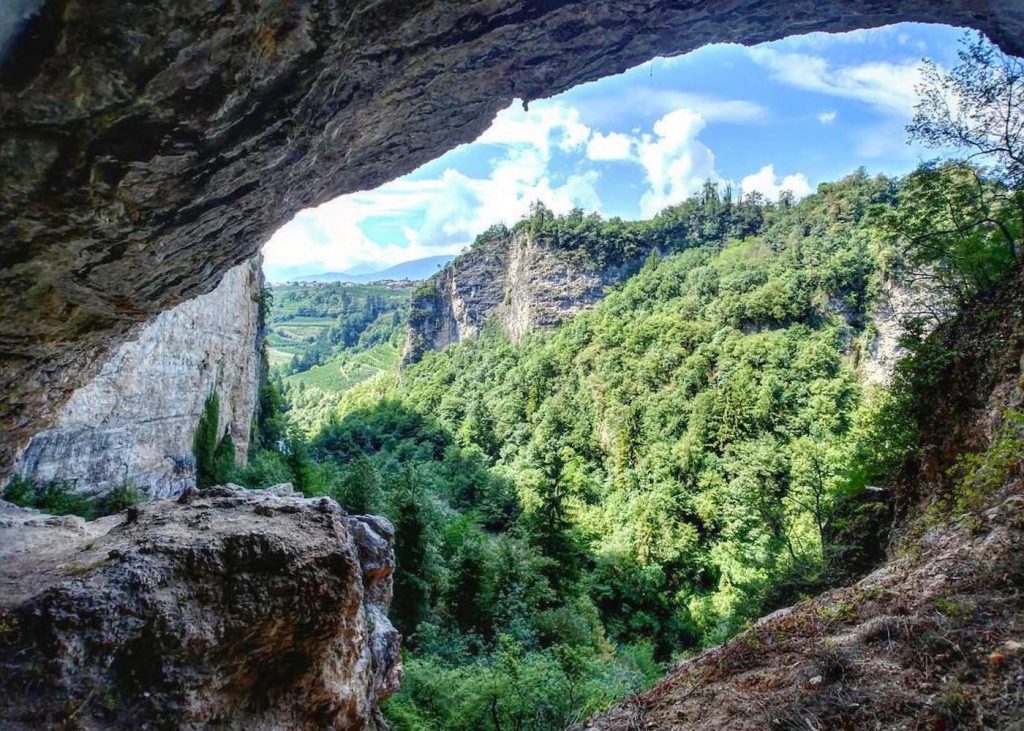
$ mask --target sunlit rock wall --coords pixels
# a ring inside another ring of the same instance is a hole
[[[41,482],[68,480],[81,492],[103,493],[130,480],[155,498],[174,495],[195,484],[195,469],[192,454],[192,438],[208,394],[217,392],[220,404],[220,430],[231,434],[238,462],[245,461],[257,396],[260,369],[258,301],[263,282],[258,259],[232,268],[214,291],[162,313],[142,330],[137,338],[121,346],[93,380],[75,392],[63,407],[56,425],[33,437],[19,460],[16,472]]]
[[[581,251],[568,250],[538,241],[526,230],[493,235],[477,242],[472,250],[429,279],[413,294],[403,360],[405,366],[418,361],[425,352],[440,349],[450,344],[477,336],[490,319],[516,343],[533,330],[557,325],[579,312],[591,307],[604,296],[605,288],[620,281],[640,264],[640,259],[620,268],[599,268]]]
[[[939,322],[949,319],[955,312],[952,302],[943,295],[932,279],[921,277],[914,278],[908,273],[903,273],[883,281],[870,318],[867,341],[860,366],[861,381],[867,385],[890,386],[895,375],[897,366],[907,353],[902,343],[912,323],[916,322],[923,336],[931,332]]]

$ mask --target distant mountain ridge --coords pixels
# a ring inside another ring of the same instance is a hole
[[[392,279],[405,279],[417,281],[424,280],[435,274],[448,263],[454,259],[455,255],[438,255],[404,262],[382,270],[364,273],[350,272],[325,272],[294,277],[291,281],[302,282],[341,282],[364,283]]]

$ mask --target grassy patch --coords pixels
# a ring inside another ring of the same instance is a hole
[[[87,519],[92,519],[121,512],[143,500],[143,495],[135,484],[127,482],[104,495],[97,497],[85,495],[75,492],[72,484],[64,481],[56,481],[45,483],[37,483],[21,476],[16,476],[11,479],[3,493],[3,499],[18,506],[37,509],[53,515],[77,515]]]

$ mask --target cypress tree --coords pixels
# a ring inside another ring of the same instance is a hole
[[[216,484],[216,456],[218,449],[219,413],[219,397],[214,391],[205,399],[203,411],[195,432],[193,444],[193,451],[196,467],[197,487],[208,487]],[[231,448],[233,462],[233,444]]]

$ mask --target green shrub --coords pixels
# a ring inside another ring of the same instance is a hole
[[[226,433],[221,439],[214,453],[213,462],[213,471],[212,478],[213,484],[223,484],[232,480],[236,472],[235,449],[231,435]]]
[[[97,500],[97,506],[102,514],[112,514],[121,512],[139,503],[144,499],[144,495],[137,485],[131,482],[127,481]]]
[[[980,453],[962,455],[951,470],[956,479],[952,507],[957,513],[974,512],[983,508],[986,499],[1007,482],[1011,477],[1021,473],[1024,466],[1024,412],[1016,410],[1006,410],[1003,423],[988,448]]]
[[[15,475],[10,480],[3,493],[3,499],[16,505],[27,507],[31,507],[31,500],[35,490],[35,486],[32,481],[20,475]]]
[[[195,459],[197,486],[202,487],[208,487],[216,484],[216,455],[218,444],[219,422],[219,396],[214,392],[207,396],[193,439],[193,454]]]
[[[241,484],[250,488],[261,489],[293,480],[292,470],[285,455],[274,450],[262,449],[254,452],[251,456],[248,464],[237,471],[234,478]]]
[[[3,494],[4,499],[19,506],[37,509],[53,515],[77,515],[90,520],[95,518],[120,512],[140,502],[143,496],[140,490],[132,483],[126,482],[108,493],[97,497],[85,495],[75,492],[73,484],[66,481],[56,481],[45,483],[36,483],[22,476],[15,476],[10,481]]]

